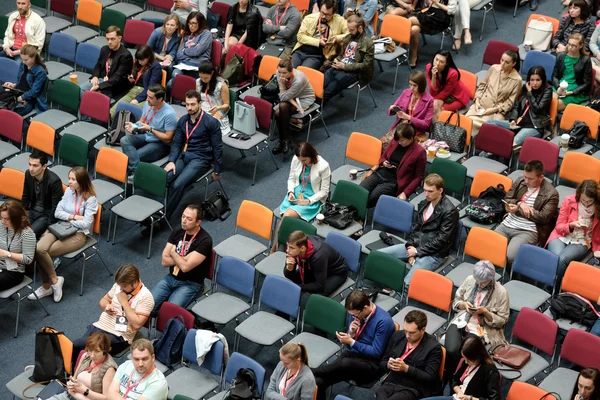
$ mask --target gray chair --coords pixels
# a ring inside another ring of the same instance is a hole
[[[20,374],[6,383],[6,388],[13,394],[13,399],[17,398],[21,400],[25,400],[23,392],[26,388],[32,385],[32,380],[30,380],[33,373],[34,365],[30,365],[26,367],[25,371]],[[43,390],[46,385],[41,384],[33,386],[28,390],[25,391],[25,395],[29,399],[38,397],[39,393]]]
[[[23,281],[19,284],[13,287],[0,292],[0,299],[9,299],[14,296],[16,297],[17,305],[17,310],[15,322],[15,332],[14,337],[16,338],[18,335],[18,328],[20,313],[20,307],[21,301],[25,299],[28,295],[33,294],[38,302],[42,307],[48,316],[50,315],[46,308],[35,293],[33,289],[30,285],[33,281],[28,276],[24,276]],[[25,288],[29,289],[27,295],[23,296],[21,295],[21,291]]]
[[[123,13],[126,17],[128,19],[132,18],[133,16],[144,12],[144,9],[134,4],[120,2],[106,7],[108,9],[114,10]]]
[[[345,260],[348,270],[348,275],[344,283],[332,292],[328,297],[333,298],[343,294],[344,291],[351,288],[355,285],[356,281],[350,277],[350,273],[354,273],[356,280],[359,280],[360,267],[361,245],[351,238],[335,232],[330,232],[326,238],[326,243],[339,252]]]
[[[353,121],[356,121],[356,119],[358,108],[360,96],[360,93],[367,88],[371,97],[375,108],[377,108],[377,104],[372,91],[370,84],[362,85],[357,81],[347,87],[347,89],[351,89],[355,87],[357,88],[357,94],[355,106],[354,113]]]
[[[378,164],[382,151],[382,143],[379,139],[367,134],[356,132],[352,132],[349,138],[346,147],[343,165],[331,172],[331,184],[335,185],[341,180],[351,180],[349,174],[352,169],[360,170],[364,168],[351,164],[347,164],[348,160],[354,161],[368,168]]]
[[[332,196],[331,201],[340,205],[349,207],[353,205],[356,209],[355,219],[350,222],[350,224],[343,229],[338,229],[326,223],[313,222],[313,226],[317,227],[317,236],[325,237],[331,232],[336,232],[346,236],[350,236],[364,228],[368,221],[367,208],[369,192],[361,186],[353,182],[347,181],[340,181],[336,186]]]
[[[40,150],[48,154],[50,157],[54,158],[54,147],[55,131],[50,127],[42,123],[36,121],[32,121],[29,126],[26,141],[26,146]],[[3,164],[3,168],[9,168],[24,172],[28,169],[28,162],[31,152],[24,152],[8,160]]]
[[[494,0],[482,0],[482,1],[470,9],[473,12],[479,12],[477,11],[483,12],[482,26],[481,27],[479,40],[482,41],[482,37],[485,25],[486,17],[489,12],[491,12],[493,17],[496,28],[498,30],[498,25],[496,20],[494,8]]]

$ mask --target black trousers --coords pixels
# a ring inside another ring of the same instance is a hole
[[[329,276],[326,280],[324,291],[319,293],[324,296],[329,296],[339,287],[346,281],[347,275],[347,270],[344,274]],[[284,268],[284,274],[286,278],[290,280],[299,285],[302,283],[300,276],[297,270],[291,272]]]
[[[32,228],[38,240],[44,232],[45,232],[49,225],[48,215],[44,212],[33,210],[28,210],[28,216],[32,226]]]
[[[5,269],[0,271],[0,292],[14,287],[18,285],[23,281],[24,275],[23,273],[15,271],[9,271]]]
[[[419,398],[414,389],[410,389],[403,386],[389,383],[383,383],[376,391],[375,396],[377,400],[416,400]]]
[[[378,200],[381,195],[387,195],[395,197],[398,189],[397,181],[391,181],[384,179],[375,171],[368,177],[360,183],[360,186],[368,190],[369,193],[367,207],[370,208],[375,207]]]
[[[326,390],[333,384],[344,381],[353,380],[359,384],[373,381],[378,378],[378,362],[368,359],[361,355],[345,350],[337,360],[332,363],[323,365],[312,370],[318,387],[317,400],[326,400]]]

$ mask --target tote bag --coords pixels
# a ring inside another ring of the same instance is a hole
[[[233,129],[236,131],[244,133],[250,136],[255,134],[256,130],[256,116],[255,107],[246,103],[242,101],[236,101],[235,106]]]
[[[543,51],[547,51],[550,47],[551,41],[553,34],[553,24],[549,21],[542,17],[536,19],[532,19],[529,23],[526,30],[525,35],[524,41],[528,41],[528,40],[532,42],[532,49],[537,50]]]
[[[441,122],[439,121],[434,124],[431,131],[431,138],[437,141],[443,141],[447,143],[451,152],[460,153],[464,152],[466,141],[466,130],[460,127],[460,119],[457,114],[457,121],[456,125],[451,124],[450,121],[453,115],[458,113],[454,110],[445,122]]]

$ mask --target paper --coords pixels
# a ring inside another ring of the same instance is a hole
[[[182,71],[198,71],[198,67],[193,66],[181,63],[176,65],[173,67]]]

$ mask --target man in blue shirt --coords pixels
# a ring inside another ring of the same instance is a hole
[[[341,354],[337,360],[329,364],[325,364],[313,370],[314,377],[318,387],[317,400],[325,400],[328,387],[338,382],[352,380],[360,384],[370,383],[379,377],[379,364],[390,338],[395,331],[395,325],[389,313],[373,304],[366,293],[360,290],[353,290],[346,299],[345,308],[352,317],[349,324],[347,333],[337,332],[336,336],[341,343],[348,346]]]
[[[137,123],[139,127],[135,128],[134,124],[127,123],[126,128],[129,132],[135,132],[135,134],[124,136],[121,140],[121,146],[123,151],[128,157],[128,175],[131,176],[135,173],[135,169],[140,161],[151,162],[159,160],[167,155],[170,149],[170,142],[172,141],[177,123],[177,115],[171,105],[165,102],[166,91],[160,84],[154,84],[149,87],[147,91],[147,101],[143,108],[142,117]]]

